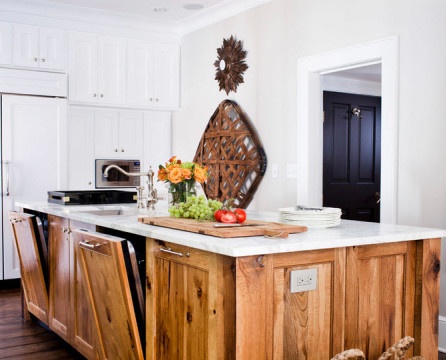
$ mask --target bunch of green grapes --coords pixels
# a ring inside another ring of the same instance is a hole
[[[204,195],[197,196],[192,196],[188,197],[186,201],[170,207],[168,210],[172,217],[181,218],[190,218],[198,220],[212,220],[215,218],[213,216],[215,211],[221,209],[223,205],[220,201],[209,199],[207,201]]]

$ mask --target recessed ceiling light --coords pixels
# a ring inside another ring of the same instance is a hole
[[[167,8],[153,8],[153,11],[158,13],[167,12]]]
[[[199,10],[204,8],[204,5],[197,3],[189,3],[191,4],[187,4],[183,6],[184,9],[189,10]]]

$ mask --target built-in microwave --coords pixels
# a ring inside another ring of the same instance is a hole
[[[107,188],[135,187],[140,185],[140,176],[128,176],[122,172],[115,168],[110,168],[107,177],[104,176],[105,169],[110,165],[115,165],[128,173],[140,173],[140,160],[130,160],[96,159],[95,162],[95,188]]]

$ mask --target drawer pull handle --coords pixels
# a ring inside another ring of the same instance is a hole
[[[167,248],[162,248],[161,246],[160,251],[171,254],[176,255],[180,257],[183,257],[185,255],[186,257],[190,257],[190,253],[188,251],[187,253],[183,255],[183,253],[179,252],[177,252],[173,250],[169,247]]]
[[[80,245],[82,245],[89,248],[93,249],[101,246],[102,245],[98,243],[94,244],[89,243],[89,241],[82,241],[81,240]]]
[[[22,222],[22,220],[17,218],[12,218],[11,217],[10,222],[15,224],[16,223]]]

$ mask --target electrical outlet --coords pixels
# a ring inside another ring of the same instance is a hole
[[[297,164],[286,164],[286,177],[289,178],[297,178]]]
[[[295,270],[291,271],[290,280],[290,292],[292,293],[308,291],[312,290],[316,290],[317,286],[317,268],[311,268],[309,269]]]

